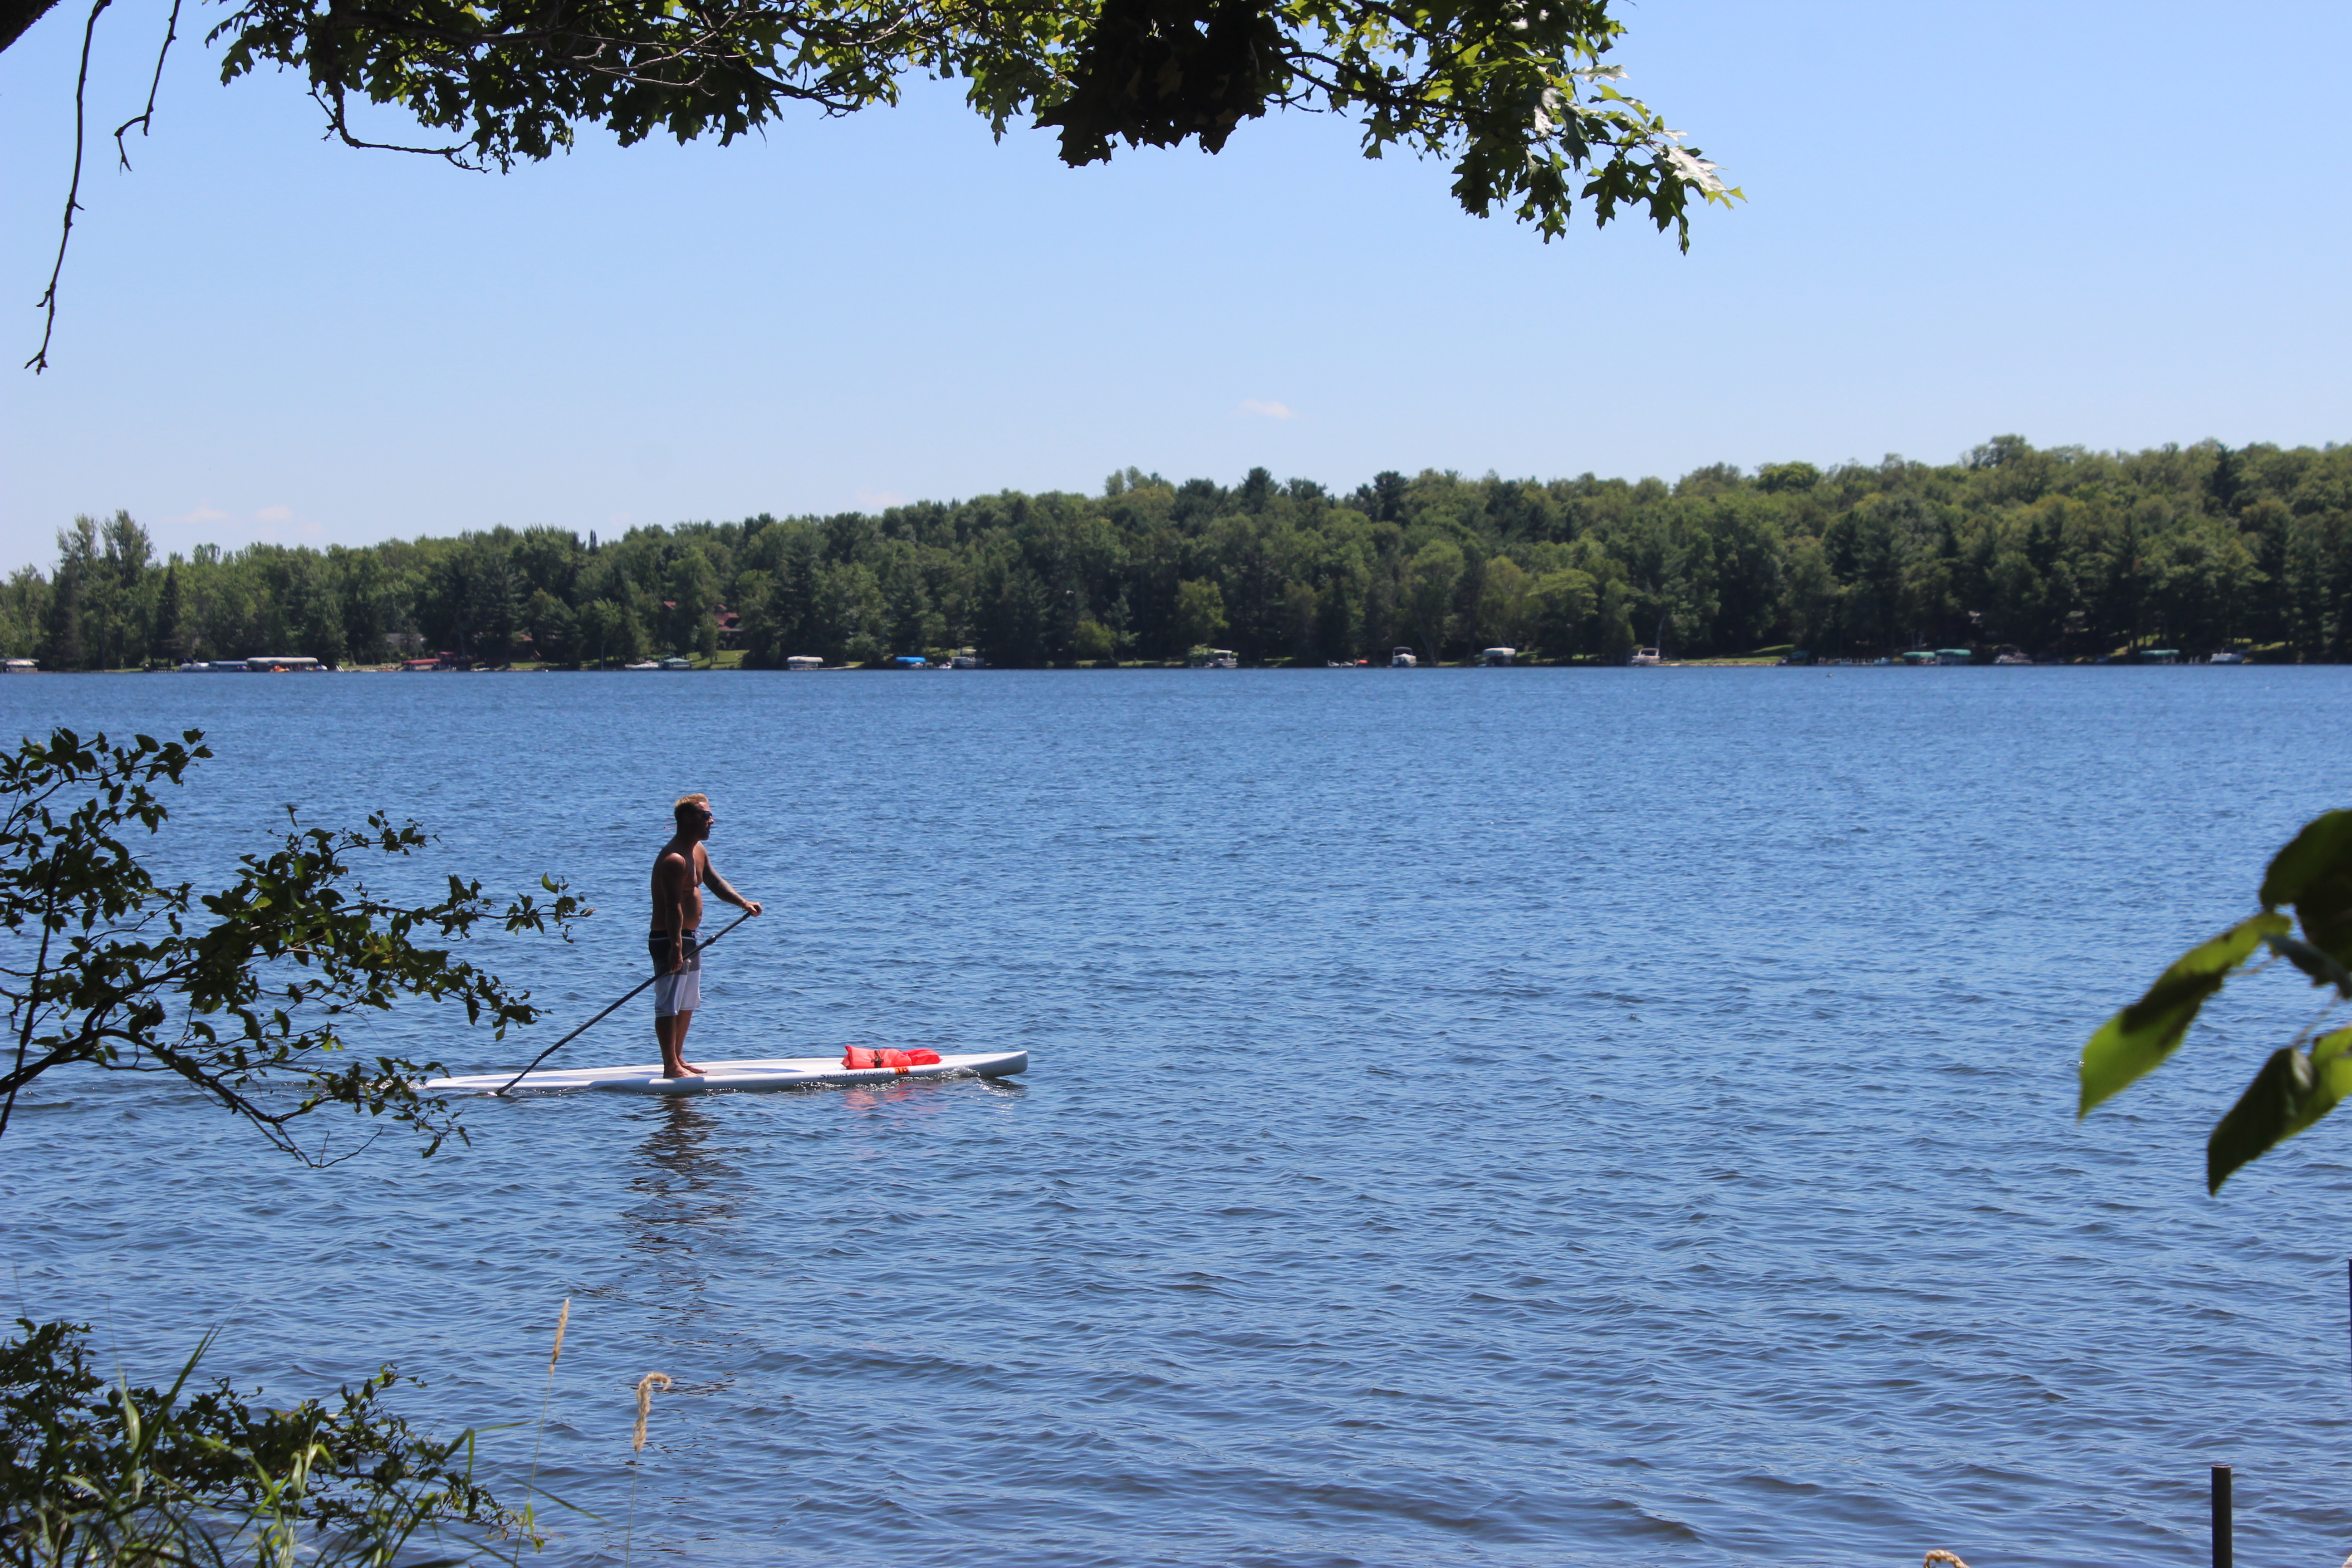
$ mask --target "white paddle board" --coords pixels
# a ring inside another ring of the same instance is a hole
[[[837,1058],[744,1059],[705,1062],[702,1076],[676,1079],[662,1077],[659,1064],[566,1069],[548,1068],[529,1073],[514,1085],[513,1094],[563,1092],[586,1089],[625,1093],[667,1095],[785,1089],[820,1085],[868,1085],[908,1079],[934,1079],[970,1076],[990,1078],[1020,1073],[1028,1066],[1026,1051],[944,1055],[938,1063],[904,1068],[845,1068]],[[443,1078],[424,1082],[419,1088],[427,1092],[487,1095],[501,1089],[514,1077],[509,1073]]]

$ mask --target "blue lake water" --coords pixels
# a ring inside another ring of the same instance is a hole
[[[524,1423],[486,1439],[484,1468],[520,1492],[558,1304],[573,1303],[539,1474],[597,1520],[557,1511],[546,1563],[1097,1565],[1913,1564],[1937,1546],[1986,1567],[2203,1561],[2207,1466],[2237,1465],[2242,1564],[2334,1564],[2352,1545],[2338,1461],[2352,1405],[2345,1292],[2352,1122],[2328,1125],[2206,1198],[2203,1134],[2265,1052],[2307,1016],[2310,992],[2266,975],[2157,1078],[2078,1126],[2072,1075],[2081,1039],[2183,946],[2249,911],[2264,858],[2306,817],[2346,800],[2352,669],[2105,669],[971,673],[913,676],[53,677],[0,681],[0,732],[205,729],[213,747],[157,850],[181,875],[218,876],[289,802],[320,823],[386,808],[443,836],[435,862],[511,889],[559,871],[603,908],[576,946],[499,939],[480,954],[553,1006],[547,1041],[640,978],[646,872],[681,790],[715,796],[715,864],[770,910],[712,952],[694,1057],[833,1053],[847,1043],[1032,1051],[1024,1079],[655,1101],[594,1095],[476,1106],[470,1143],[424,1161],[395,1142],[315,1172],[159,1084],[45,1079],[0,1144],[10,1283],[21,1312],[89,1319],[133,1377],[163,1376],[215,1324],[214,1370],[291,1399],[394,1362],[428,1383],[404,1407],[439,1423]],[[517,1064],[538,1047],[403,1011],[370,1037],[475,1071]],[[637,1002],[558,1059],[650,1060],[649,1007]],[[633,1473],[631,1384],[654,1369],[675,1376]]]

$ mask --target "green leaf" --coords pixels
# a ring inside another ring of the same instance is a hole
[[[2230,1174],[2326,1117],[2352,1088],[2352,1027],[2321,1037],[2309,1056],[2290,1047],[2274,1051],[2208,1139],[2208,1194],[2217,1194]]]
[[[2307,975],[2315,985],[2334,985],[2342,996],[2352,1000],[2352,973],[2332,957],[2308,943],[2289,936],[2277,936],[2266,939],[2269,946]]]
[[[2293,927],[2285,917],[2267,911],[2244,921],[2188,952],[2169,966],[2141,999],[2112,1016],[2087,1043],[2081,1056],[2078,1118],[2158,1067],[2179,1047],[2206,999],[2221,989],[2230,973],[2242,966],[2266,937],[2287,934]]]
[[[2307,940],[2341,964],[2352,965],[2352,810],[2326,812],[2305,826],[2273,858],[2262,883],[2261,899],[2266,911],[2292,904]]]

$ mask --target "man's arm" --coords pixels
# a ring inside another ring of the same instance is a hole
[[[671,850],[658,858],[656,878],[659,893],[656,914],[665,927],[670,946],[669,973],[684,970],[687,957],[682,938],[687,926],[684,899],[692,887],[691,867],[685,857]]]
[[[761,912],[762,906],[755,900],[749,900],[737,892],[719,874],[706,855],[704,865],[705,885],[721,900],[744,910],[751,915],[757,916]]]

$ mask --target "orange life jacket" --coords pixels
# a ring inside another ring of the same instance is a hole
[[[938,1064],[941,1059],[939,1053],[926,1049],[908,1051],[889,1048],[873,1049],[850,1046],[845,1048],[842,1065],[851,1069],[892,1068],[904,1075],[913,1066]]]

